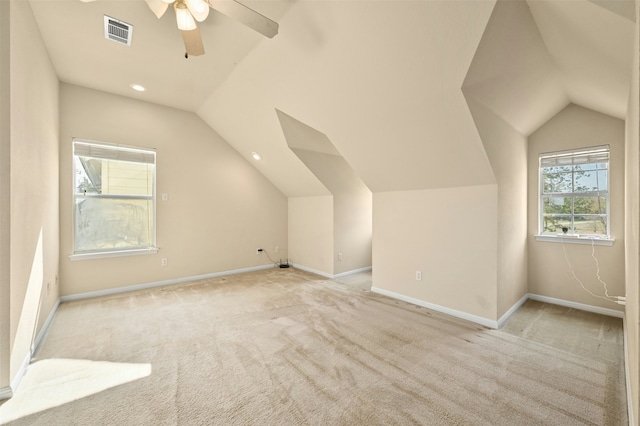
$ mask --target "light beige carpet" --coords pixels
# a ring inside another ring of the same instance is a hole
[[[0,407],[0,417],[17,425],[373,425],[381,424],[472,425],[621,425],[627,423],[620,320],[528,301],[502,331],[489,329],[369,292],[370,276],[361,275],[334,282],[294,269],[274,269],[122,295],[62,304],[43,343],[15,398]]]

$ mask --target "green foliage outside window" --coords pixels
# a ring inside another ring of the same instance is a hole
[[[554,233],[600,235],[608,235],[607,222],[608,176],[608,162],[603,162],[594,163],[561,165],[555,165],[547,167],[541,167],[542,191],[542,233]]]

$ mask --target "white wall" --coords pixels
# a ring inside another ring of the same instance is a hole
[[[373,193],[373,287],[480,317],[492,321],[497,320],[497,209],[498,190],[496,185],[479,186],[445,189]],[[416,271],[422,271],[422,281],[417,281],[415,275]]]
[[[256,255],[256,248],[281,248],[283,257],[287,256],[287,198],[269,182],[195,114],[79,87],[65,84],[61,88],[60,170],[61,290],[66,295],[201,275],[270,264],[266,255]],[[67,258],[72,252],[72,159],[71,148],[74,137],[157,149],[157,194],[168,193],[168,201],[157,200],[157,244],[160,249],[159,254],[76,261]],[[161,258],[168,258],[168,267],[161,267]]]
[[[333,196],[315,196],[311,197],[291,197],[288,201],[288,216],[289,220],[288,227],[290,262],[299,265],[330,275],[334,274],[333,254],[334,250]]]
[[[11,81],[10,98],[10,227],[10,303],[11,379],[15,378],[24,361],[28,358],[34,339],[58,298],[59,291],[57,284],[59,256],[58,171],[59,85],[34,18],[29,1],[11,1],[10,6],[10,77]]]
[[[580,287],[579,283],[572,279],[569,263],[587,288],[597,294],[605,294],[602,286],[598,281],[596,263],[592,256],[592,245],[566,244],[536,241],[534,236],[538,233],[538,157],[540,153],[610,144],[610,217],[611,234],[617,239],[612,247],[596,246],[595,253],[600,269],[600,276],[608,286],[610,295],[625,295],[624,259],[625,255],[624,207],[624,142],[625,126],[624,121],[571,104],[535,132],[529,136],[528,161],[528,199],[529,203],[528,212],[529,293],[606,308],[622,310],[622,306],[590,295]]]

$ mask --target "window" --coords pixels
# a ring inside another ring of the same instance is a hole
[[[85,141],[76,139],[73,143],[74,166],[74,255],[102,254],[133,254],[137,251],[155,251],[155,151],[151,150]]]
[[[609,146],[601,146],[586,149],[553,153],[541,154],[539,158],[540,182],[540,223],[539,227],[541,235],[567,235],[576,237],[601,238],[609,238]]]

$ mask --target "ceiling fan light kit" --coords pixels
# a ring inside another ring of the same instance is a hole
[[[197,22],[202,22],[208,17],[210,8],[207,2],[203,0],[185,0],[187,7],[191,14]]]
[[[188,31],[195,30],[197,26],[193,17],[184,3],[180,1],[175,1],[174,6],[178,28],[182,31]]]

